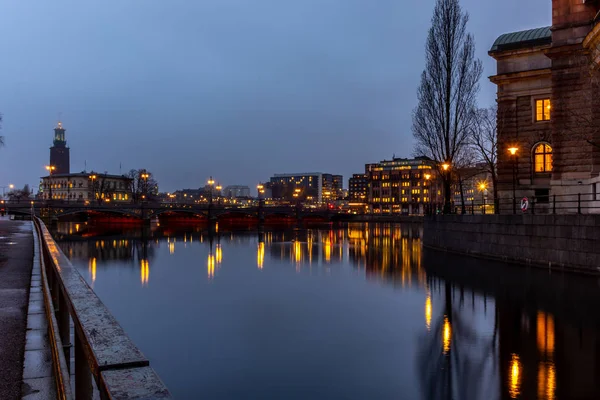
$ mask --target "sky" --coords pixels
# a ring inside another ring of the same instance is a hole
[[[252,187],[276,173],[319,171],[344,175],[345,187],[351,174],[364,172],[364,164],[412,154],[411,114],[417,103],[416,93],[424,63],[424,47],[435,0],[130,0],[79,1],[71,0],[0,0],[0,113],[4,116],[0,132],[5,138],[5,146],[0,149],[0,186],[30,184],[36,187],[47,166],[56,122],[61,118],[71,152],[71,171],[92,170],[113,173],[143,167],[153,173],[163,191],[201,187],[210,175],[222,185],[243,184]],[[551,0],[462,0],[461,4],[470,15],[468,30],[476,36],[477,56],[485,64],[478,103],[483,107],[495,103],[495,87],[486,77],[495,74],[495,62],[486,53],[501,33],[551,25]]]

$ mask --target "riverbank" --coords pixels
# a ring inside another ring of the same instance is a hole
[[[600,274],[600,247],[597,242],[600,238],[600,215],[439,215],[429,217],[424,220],[424,232],[423,243],[425,247],[478,257],[534,266],[554,270],[575,272],[589,274]]]

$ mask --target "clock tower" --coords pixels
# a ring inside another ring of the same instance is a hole
[[[59,121],[54,129],[54,138],[53,145],[50,149],[50,165],[54,167],[53,174],[70,174],[70,149],[66,145],[65,130],[63,127],[61,122]]]

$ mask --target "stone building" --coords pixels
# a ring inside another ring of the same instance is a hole
[[[54,174],[43,177],[40,186],[40,195],[41,199],[46,200],[52,199],[72,202],[93,203],[91,204],[112,202],[127,203],[132,202],[131,189],[131,179],[122,175],[112,175],[104,173],[88,172],[84,172],[79,173],[65,174]]]
[[[501,35],[495,42],[489,53],[497,62],[497,74],[489,79],[497,85],[498,119],[498,187],[502,205],[501,212],[512,212],[513,197],[518,201],[525,196],[535,199],[542,209],[551,207],[555,196],[563,202],[556,205],[565,212],[575,209],[577,203],[566,203],[577,199],[579,193],[585,201],[600,200],[600,99],[598,65],[600,61],[600,2],[587,0],[552,0],[552,26]],[[589,202],[586,207],[596,205]]]
[[[65,129],[64,129],[60,120],[54,130],[54,136],[53,145],[50,149],[50,165],[53,169],[53,173],[60,174],[70,174],[70,149],[66,145]]]

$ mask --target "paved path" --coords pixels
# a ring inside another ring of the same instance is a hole
[[[21,385],[23,373],[23,363],[26,335],[28,301],[33,261],[33,244],[32,227],[30,221],[9,221],[2,217],[0,221],[0,399],[5,400],[21,399]]]

